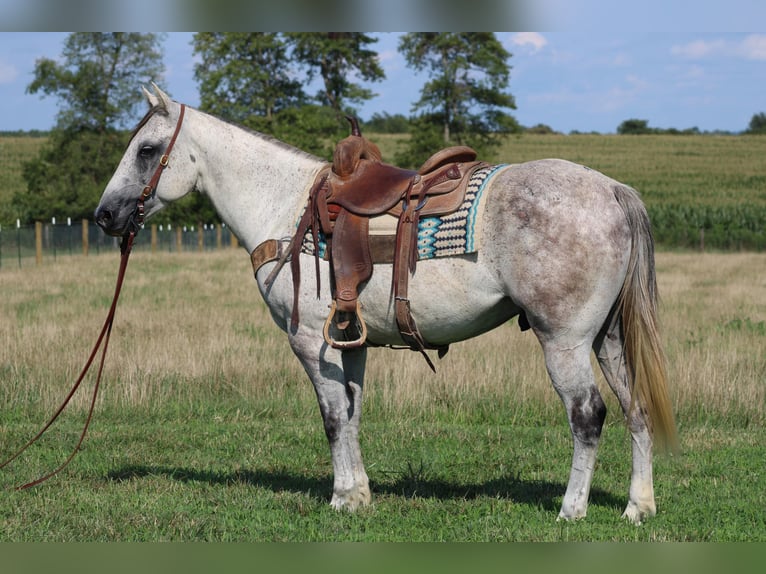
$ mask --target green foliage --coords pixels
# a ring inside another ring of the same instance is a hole
[[[199,33],[194,35],[194,52],[203,59],[195,68],[195,78],[200,83],[201,109],[260,132],[272,135],[285,142],[324,158],[330,158],[334,142],[348,134],[348,126],[340,111],[351,111],[350,104],[371,98],[372,94],[348,79],[353,74],[371,82],[384,76],[374,53],[364,47],[375,40],[364,34],[350,33]],[[315,99],[319,104],[314,104],[304,90],[307,81],[318,71],[324,81],[324,89]],[[307,68],[306,76],[301,80],[296,79],[295,66]]]
[[[636,119],[629,119],[624,121],[618,126],[617,131],[618,135],[642,135],[653,134],[676,135],[697,135],[701,133],[697,126],[681,130],[676,128],[653,128],[648,126],[648,120]]]
[[[524,133],[531,134],[545,135],[550,134],[554,134],[558,133],[549,126],[545,124],[539,123],[532,127],[524,128]]]
[[[408,118],[402,114],[396,114],[392,115],[386,112],[380,113],[375,112],[371,118],[363,123],[364,129],[375,133],[398,134],[406,133],[410,131],[410,122]]]
[[[702,247],[719,250],[751,250],[762,251],[766,250],[766,207],[757,205],[714,206],[690,203],[692,204],[671,204],[649,205],[648,210],[656,242],[660,245],[694,249]]]
[[[233,122],[248,125],[252,116],[261,116],[269,119],[279,111],[302,104],[306,100],[301,81],[292,76],[287,53],[288,48],[283,38],[276,33],[254,33],[218,32],[214,33],[200,32],[193,36],[193,52],[202,60],[195,65],[194,75],[199,85],[201,109]]]
[[[441,147],[454,144],[472,145],[482,151],[497,146],[501,141],[499,136],[518,131],[519,127],[514,118],[503,110],[516,108],[513,96],[505,91],[509,82],[510,67],[506,62],[511,56],[492,33],[407,33],[400,40],[399,48],[410,66],[419,71],[428,69],[430,80],[422,87],[420,99],[413,105],[413,111],[420,112],[410,145],[411,149],[406,153],[410,162],[434,151],[434,147],[423,147],[433,141],[432,126],[441,130]],[[428,130],[421,138],[415,132]]]
[[[13,196],[18,193],[26,192],[26,183],[23,177],[23,167],[25,163],[37,156],[47,141],[47,137],[25,133],[15,133],[11,135],[0,135],[0,224],[4,227],[14,223],[20,216],[13,204]]]
[[[629,119],[622,122],[617,129],[617,133],[621,135],[640,135],[652,133],[652,129],[648,128],[648,120],[636,119]]]
[[[354,113],[353,104],[371,99],[374,95],[371,91],[354,82],[350,78],[358,78],[369,82],[382,80],[385,75],[378,61],[377,53],[365,46],[378,41],[367,34],[347,32],[331,32],[309,33],[286,33],[287,39],[293,47],[292,56],[296,62],[306,66],[308,70],[308,84],[317,71],[323,81],[323,88],[315,97],[315,101],[322,106],[328,106],[337,112]]]
[[[17,191],[13,197],[14,208],[22,221],[46,220],[56,215],[77,218],[90,217],[106,184],[123,154],[125,139],[117,128],[134,117],[136,107],[142,100],[137,87],[140,83],[159,78],[163,69],[158,35],[154,34],[122,33],[72,33],[67,37],[60,62],[44,58],[37,61],[33,80],[28,87],[28,92],[58,97],[60,110],[56,126],[38,157],[25,163],[22,174],[27,186],[26,192]]]
[[[38,59],[35,66],[34,79],[27,88],[28,92],[58,97],[60,104],[57,129],[90,129],[102,131],[126,125],[134,118],[136,109],[142,98],[136,86],[151,80],[159,81],[163,72],[162,55],[159,45],[160,37],[156,34],[126,33],[93,33],[80,32],[70,34],[66,39],[60,62],[46,58]]]
[[[766,134],[766,113],[761,112],[753,115],[749,123],[748,129],[746,133],[753,134]]]
[[[114,130],[98,131],[92,128],[54,130],[37,157],[25,163],[23,167],[23,177],[26,183],[26,190],[16,192],[13,197],[14,208],[23,222],[38,220],[49,220],[54,217],[90,218],[105,186],[123,155],[126,141],[125,135]]]
[[[305,105],[300,107],[283,110],[270,122],[253,122],[253,127],[263,132],[272,134],[279,139],[300,149],[328,160],[332,159],[332,152],[336,142],[349,134],[349,125],[347,120],[330,107],[315,105]]]

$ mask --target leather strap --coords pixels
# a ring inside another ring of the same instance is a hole
[[[129,225],[120,245],[121,259],[113,298],[105,321],[101,331],[85,365],[69,393],[52,417],[36,435],[10,457],[0,464],[0,470],[17,458],[41,437],[57,419],[66,407],[89,371],[100,347],[102,349],[96,379],[86,420],[77,443],[68,458],[56,469],[37,479],[16,488],[20,490],[36,486],[57,474],[69,464],[81,447],[92,419],[100,385],[115,314],[135,236],[144,224],[144,201],[152,196],[163,172],[169,162],[169,155],[174,146],[184,118],[185,105],[181,104],[180,113],[175,130],[155,172],[137,200]]]
[[[123,238],[121,246],[121,260],[113,299],[103,326],[95,344],[83,369],[69,393],[54,414],[38,433],[22,447],[0,465],[0,470],[17,458],[41,437],[57,419],[66,407],[88,373],[98,351],[103,343],[96,379],[86,420],[76,445],[66,460],[59,467],[39,478],[17,487],[16,490],[21,490],[36,486],[57,474],[69,464],[79,450],[84,440],[92,418],[101,381],[105,359],[108,347],[118,300],[124,280],[130,253],[136,233],[132,231]]]
[[[264,264],[279,260],[282,255],[282,242],[275,239],[268,239],[257,246],[250,255],[254,275],[256,275],[258,271]]]

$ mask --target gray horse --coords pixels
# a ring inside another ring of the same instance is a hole
[[[598,445],[606,410],[594,379],[589,355],[594,351],[607,382],[620,402],[632,439],[632,474],[625,518],[636,524],[656,513],[652,473],[653,444],[676,445],[676,430],[666,385],[664,358],[657,329],[657,294],[652,236],[646,211],[635,190],[586,167],[561,160],[548,159],[498,168],[485,186],[480,249],[474,253],[420,261],[408,287],[411,308],[424,339],[435,345],[446,345],[482,334],[517,315],[523,317],[542,345],[548,374],[566,409],[574,445],[570,476],[558,517],[569,520],[585,517]],[[223,220],[250,254],[264,241],[291,237],[317,174],[327,165],[325,161],[268,137],[187,107],[180,126],[181,107],[155,86],[153,93],[144,90],[151,110],[140,123],[96,210],[97,223],[110,235],[124,235],[136,213],[136,202],[176,130],[178,135],[160,183],[145,202],[146,217],[194,190],[208,195]],[[314,385],[330,446],[334,471],[332,507],[353,510],[372,499],[358,441],[367,348],[340,350],[327,344],[322,333],[330,302],[329,289],[317,297],[314,281],[303,281],[299,293],[301,323],[292,329],[293,281],[288,267],[266,280],[277,264],[269,261],[256,272],[257,285],[277,325],[286,332],[290,345]],[[359,299],[366,320],[369,340],[381,345],[402,345],[391,301],[391,265],[377,265],[371,279],[362,287]],[[315,276],[313,256],[305,255],[299,261],[303,277]],[[322,285],[330,285],[330,266],[323,261],[319,268]]]

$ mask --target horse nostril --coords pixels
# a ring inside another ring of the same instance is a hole
[[[95,219],[97,224],[103,229],[107,228],[112,220],[112,214],[110,210],[103,208],[97,210]]]

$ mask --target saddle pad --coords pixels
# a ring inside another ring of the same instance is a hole
[[[498,172],[508,164],[501,164],[478,169],[472,175],[466,190],[465,200],[457,211],[443,216],[421,218],[418,227],[418,259],[422,260],[473,253],[479,250],[481,242],[481,230],[486,186]],[[395,236],[398,218],[387,214],[370,218],[370,235]],[[306,233],[302,245],[302,252],[313,255],[314,251],[311,233]],[[326,257],[327,244],[324,234],[319,232],[319,257]]]

